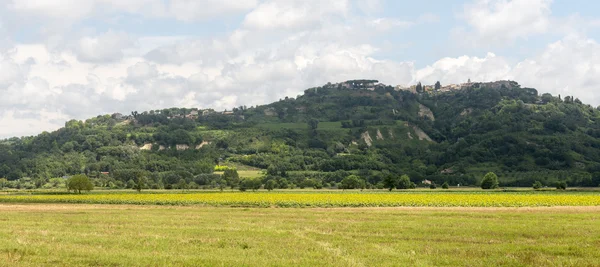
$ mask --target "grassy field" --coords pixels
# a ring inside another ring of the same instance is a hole
[[[171,265],[182,266],[597,266],[600,262],[600,207],[476,208],[401,208],[279,209],[154,206],[60,204],[0,204],[0,266],[167,266]]]
[[[19,192],[0,194],[0,203],[74,203],[97,204],[130,204],[153,205],[189,205],[251,207],[400,207],[404,206],[453,207],[524,207],[547,206],[600,206],[600,196],[597,192],[527,191],[504,192],[500,191],[410,191],[391,192],[381,191],[362,192],[358,191],[276,191],[272,192],[200,191],[185,192],[179,191],[154,191],[138,193],[133,191],[126,191],[98,192],[88,194],[69,194],[53,191],[46,193],[41,192],[23,193]]]

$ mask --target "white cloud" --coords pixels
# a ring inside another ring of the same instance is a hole
[[[94,37],[84,37],[78,40],[73,49],[79,60],[83,62],[92,62],[97,63],[118,61],[123,58],[124,52],[125,50],[135,46],[135,41],[125,33],[121,32],[108,31],[108,32],[102,34]]]
[[[325,20],[332,16],[344,16],[348,13],[349,4],[347,0],[335,0],[323,1],[317,0],[295,1],[277,1],[269,0],[261,4],[246,16],[243,23],[245,28],[259,30],[298,30],[312,28],[321,24]]]
[[[224,15],[246,11],[254,8],[257,4],[257,0],[237,0],[233,1],[211,0],[171,0],[169,4],[169,14],[179,20],[186,21],[193,21],[206,19]]]
[[[469,32],[463,33],[467,35],[476,34],[479,40],[486,43],[511,42],[519,38],[526,38],[531,35],[539,34],[547,32],[550,28],[551,0],[479,0],[472,4],[466,5],[464,11],[463,17],[470,27],[474,28],[474,33]]]

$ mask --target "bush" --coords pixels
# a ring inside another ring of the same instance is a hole
[[[449,186],[447,182],[445,182],[442,184],[442,188],[445,189],[449,189]]]
[[[534,190],[535,188],[536,190],[542,188],[543,186],[541,182],[536,180],[533,184],[532,186]]]
[[[430,186],[430,189],[436,189],[437,187],[435,183],[431,183],[433,184],[430,184],[429,188]]]
[[[557,182],[556,184],[556,188],[559,190],[566,190],[567,186],[567,183],[564,181],[560,182]]]
[[[364,188],[365,186],[365,181],[360,178],[359,176],[355,175],[349,175],[341,181],[341,189],[355,189]]]
[[[411,188],[411,182],[409,177],[407,176],[409,175],[402,175],[399,180],[398,182],[397,189],[407,189]]]
[[[494,189],[498,188],[499,183],[498,182],[498,178],[496,174],[492,172],[488,172],[483,178],[481,182],[481,188],[484,189]]]
[[[72,190],[80,194],[82,190],[88,191],[92,190],[94,186],[86,175],[74,175],[67,180],[67,190],[70,191]]]

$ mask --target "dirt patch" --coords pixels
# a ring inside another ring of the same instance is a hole
[[[179,152],[181,150],[185,150],[189,149],[189,146],[185,144],[178,144],[177,143],[176,148]]]
[[[426,140],[432,142],[434,141],[422,130],[418,127],[413,125],[411,125],[412,130],[413,129],[419,140]]]
[[[140,150],[150,150],[152,149],[152,145],[151,143],[148,143],[144,144],[141,148],[140,146]]]
[[[418,113],[420,117],[427,117],[431,119],[433,121],[435,121],[435,118],[431,110],[427,107],[421,104],[419,104],[419,113]]]
[[[200,149],[204,146],[206,145],[210,145],[212,143],[210,142],[203,141],[202,143],[196,146],[196,149]]]
[[[376,138],[378,140],[384,140],[383,136],[379,129],[377,129]]]
[[[465,116],[468,115],[473,111],[472,108],[466,108],[468,109],[464,109],[460,114],[461,116]]]
[[[361,134],[361,137],[369,147],[373,145],[372,144],[373,141],[368,131],[365,131],[365,132]]]

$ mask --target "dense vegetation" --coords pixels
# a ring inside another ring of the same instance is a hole
[[[307,89],[303,95],[256,107],[237,107],[225,112],[177,108],[150,111],[123,116],[118,114],[100,116],[83,121],[70,120],[63,128],[51,133],[45,132],[37,136],[8,139],[0,142],[0,178],[0,187],[37,188],[58,186],[65,183],[63,178],[78,174],[87,174],[96,186],[115,188],[241,188],[248,191],[261,187],[270,188],[313,187],[359,188],[366,187],[386,188],[420,186],[425,179],[433,185],[480,185],[484,173],[496,172],[500,186],[531,186],[537,181],[543,186],[554,186],[560,181],[572,186],[599,186],[600,179],[600,111],[570,96],[539,95],[535,89],[521,87],[513,81],[509,85],[473,84],[464,89],[441,92],[437,83],[434,90],[414,92],[400,90],[368,80],[357,80]],[[215,172],[215,166],[220,164],[245,169],[265,170],[263,176],[251,178],[238,176],[236,172]],[[401,174],[409,177],[410,183],[400,179]]]

